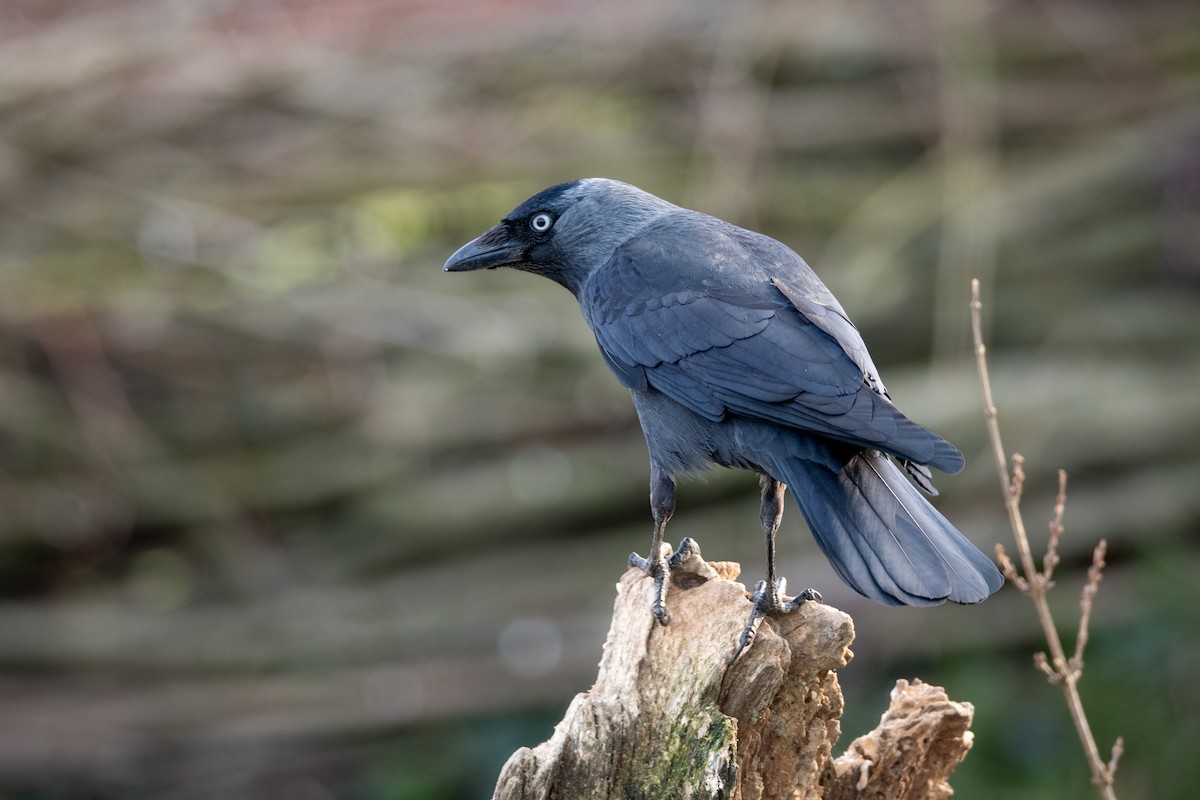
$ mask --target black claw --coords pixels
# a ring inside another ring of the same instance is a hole
[[[676,568],[694,554],[699,556],[700,550],[698,543],[692,537],[685,537],[679,544],[678,548],[667,560],[668,567],[672,569]]]
[[[741,634],[736,648],[730,660],[731,663],[739,658],[740,655],[752,645],[756,637],[757,632],[762,620],[763,616],[752,611],[751,618]]]

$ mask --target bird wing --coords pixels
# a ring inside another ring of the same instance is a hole
[[[888,400],[861,337],[832,296],[799,257],[775,241],[732,227],[693,226],[670,237],[643,235],[627,241],[591,279],[581,295],[584,312],[608,365],[627,388],[659,391],[699,415],[716,422],[731,414],[815,432],[865,448],[879,449],[918,464],[930,464],[952,472],[962,467],[961,454],[949,443],[908,419]]]

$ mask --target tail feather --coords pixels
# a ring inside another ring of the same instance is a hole
[[[860,451],[811,436],[790,437],[774,450],[779,479],[789,485],[817,541],[841,578],[863,595],[887,605],[933,605],[948,600],[958,603],[974,603],[984,600],[1004,583],[997,567],[924,498],[889,457],[876,451]]]

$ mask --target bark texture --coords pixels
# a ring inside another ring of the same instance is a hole
[[[941,800],[953,794],[947,778],[965,757],[973,742],[969,728],[973,715],[973,706],[969,703],[950,701],[943,688],[915,681],[899,680],[892,694],[891,704],[874,730],[855,740],[835,764],[837,775],[825,795],[826,800]]]

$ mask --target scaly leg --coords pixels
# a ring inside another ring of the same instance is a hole
[[[822,600],[820,593],[813,589],[806,589],[794,598],[786,598],[786,579],[775,577],[775,538],[782,520],[785,485],[763,473],[759,479],[762,489],[760,507],[760,520],[767,544],[767,579],[757,583],[751,601],[753,605],[749,620],[740,638],[733,660],[752,644],[764,616],[789,613],[805,602]]]
[[[677,566],[690,555],[695,544],[690,538],[682,541],[678,550],[667,559],[663,554],[663,544],[666,526],[675,511],[676,484],[673,477],[653,463],[651,469],[650,502],[654,523],[652,543],[648,558],[644,558],[635,552],[629,555],[629,565],[641,569],[655,579],[655,592],[652,611],[659,624],[666,625],[671,621],[665,602],[671,568]]]

